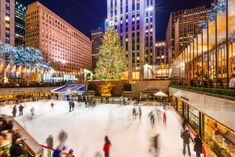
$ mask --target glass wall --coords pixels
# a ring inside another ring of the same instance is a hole
[[[183,100],[182,102],[179,98],[177,102],[179,103],[177,103],[178,107],[177,105],[177,110],[183,117]]]
[[[194,129],[199,133],[199,126],[200,128],[199,124],[199,120],[200,122],[199,117],[199,111],[194,108],[195,107],[189,106],[189,123],[193,128]]]
[[[205,135],[203,138],[204,140],[217,155],[223,157],[231,157],[235,156],[235,132],[226,127],[213,119],[205,115],[204,118],[204,131]]]
[[[201,112],[192,106],[184,102],[179,98],[178,98],[174,96],[172,97],[174,109],[175,107],[178,112],[179,112],[181,116],[187,120],[188,120],[189,124],[202,138],[205,143],[220,157],[231,157],[235,156],[235,132],[231,129],[225,126],[224,125],[205,114]]]

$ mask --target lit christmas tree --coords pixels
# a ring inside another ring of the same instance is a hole
[[[121,79],[121,76],[122,78],[124,72],[126,72],[127,68],[127,64],[125,55],[125,51],[121,46],[118,34],[114,28],[109,28],[106,32],[103,38],[102,45],[100,49],[97,65],[97,67],[95,70],[95,75],[96,79],[103,80],[108,80]]]

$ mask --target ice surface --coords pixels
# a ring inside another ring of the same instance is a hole
[[[163,111],[161,107],[142,106],[142,119],[132,117],[132,112],[133,106],[123,106],[107,104],[98,105],[94,108],[87,108],[82,104],[76,103],[75,111],[70,113],[69,110],[68,102],[64,101],[53,101],[55,105],[53,110],[50,105],[52,101],[40,101],[38,102],[23,103],[25,107],[24,116],[15,118],[40,144],[46,145],[46,138],[51,134],[54,138],[54,148],[59,144],[57,138],[59,132],[63,129],[68,133],[68,139],[66,142],[66,147],[74,149],[76,157],[94,157],[97,152],[103,154],[102,150],[104,142],[104,136],[108,135],[112,143],[110,155],[112,157],[155,157],[150,151],[150,138],[158,133],[160,134],[160,157],[182,157],[182,147],[183,145],[181,137],[180,139],[181,124],[175,112],[171,109],[166,111],[167,115],[167,122],[166,126],[163,124],[161,119],[156,120],[156,124],[154,128],[151,127],[148,116],[149,112],[157,108]],[[11,115],[12,108],[13,106],[0,107],[0,113],[3,114]],[[35,116],[32,120],[30,117],[30,109],[34,106]],[[196,156],[193,150],[193,146],[191,145],[192,156]]]

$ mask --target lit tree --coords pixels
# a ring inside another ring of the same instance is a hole
[[[102,42],[102,46],[101,46],[98,58],[97,67],[95,70],[95,75],[96,79],[105,80],[121,79],[121,76],[122,78],[124,72],[127,70],[127,64],[125,55],[125,51],[121,46],[118,34],[114,28],[109,28],[106,32],[103,38]]]
[[[46,63],[40,50],[32,48],[33,47],[14,47],[10,45],[0,42],[0,57],[4,57],[7,63],[13,63],[17,70],[13,70],[19,74],[17,75],[25,79],[26,81],[26,73],[27,69],[31,69],[35,75],[35,77],[39,77],[40,72],[42,72],[45,70],[49,70],[51,69],[49,63]],[[7,70],[4,72],[6,73],[10,73],[10,70]],[[25,73],[24,76],[22,76],[22,71],[26,72]],[[9,64],[6,65],[6,69],[9,65]],[[0,79],[1,81],[1,77]]]

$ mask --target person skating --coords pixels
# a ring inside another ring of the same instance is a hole
[[[160,135],[159,134],[155,135],[152,139],[152,143],[151,146],[150,151],[153,153],[154,157],[157,157],[158,156],[159,148],[159,141]]]
[[[193,142],[193,140],[189,132],[189,130],[184,131],[182,134],[181,132],[181,136],[183,140],[183,154],[184,156],[186,152],[186,148],[187,146],[189,156],[191,156],[190,145],[190,138]]]
[[[165,126],[166,124],[167,118],[166,113],[165,111],[163,114],[163,122]]]
[[[73,102],[69,101],[69,112],[73,111],[72,110],[72,103]]]
[[[54,149],[54,151],[52,157],[61,157],[61,150],[58,146],[55,151]]]
[[[141,120],[142,114],[142,112],[141,107],[138,107],[139,113],[139,117]]]
[[[66,157],[75,157],[73,153],[73,149],[70,149],[68,155],[67,153]]]
[[[13,117],[16,117],[17,111],[17,109],[16,104],[13,108],[12,113]]]
[[[34,114],[34,108],[33,106],[30,110],[31,118],[33,118]]]
[[[111,144],[110,140],[109,140],[108,136],[105,136],[105,143],[103,149],[105,157],[109,157],[110,150]]]
[[[155,119],[154,114],[151,114],[150,119],[150,120],[152,127],[155,125]]]
[[[135,117],[137,115],[135,107],[134,109],[133,107],[132,112],[133,117]]]
[[[19,107],[19,116],[23,116],[23,112],[24,108],[21,104]]]
[[[53,139],[52,135],[49,135],[47,139],[46,138],[46,143],[49,148],[53,148]],[[53,151],[49,150],[48,151],[48,157],[51,157],[51,152]]]
[[[201,137],[200,139],[199,135],[197,135],[194,140],[194,150],[196,153],[196,157],[200,157],[203,152],[202,151],[203,147],[202,149],[203,145],[203,143]]]
[[[68,134],[63,130],[59,133],[58,139],[60,143],[60,146],[63,147],[65,146],[65,142],[68,138]]]
[[[76,110],[75,109],[75,103],[73,102],[71,102],[72,111]]]
[[[54,109],[54,103],[51,103],[51,108]]]

